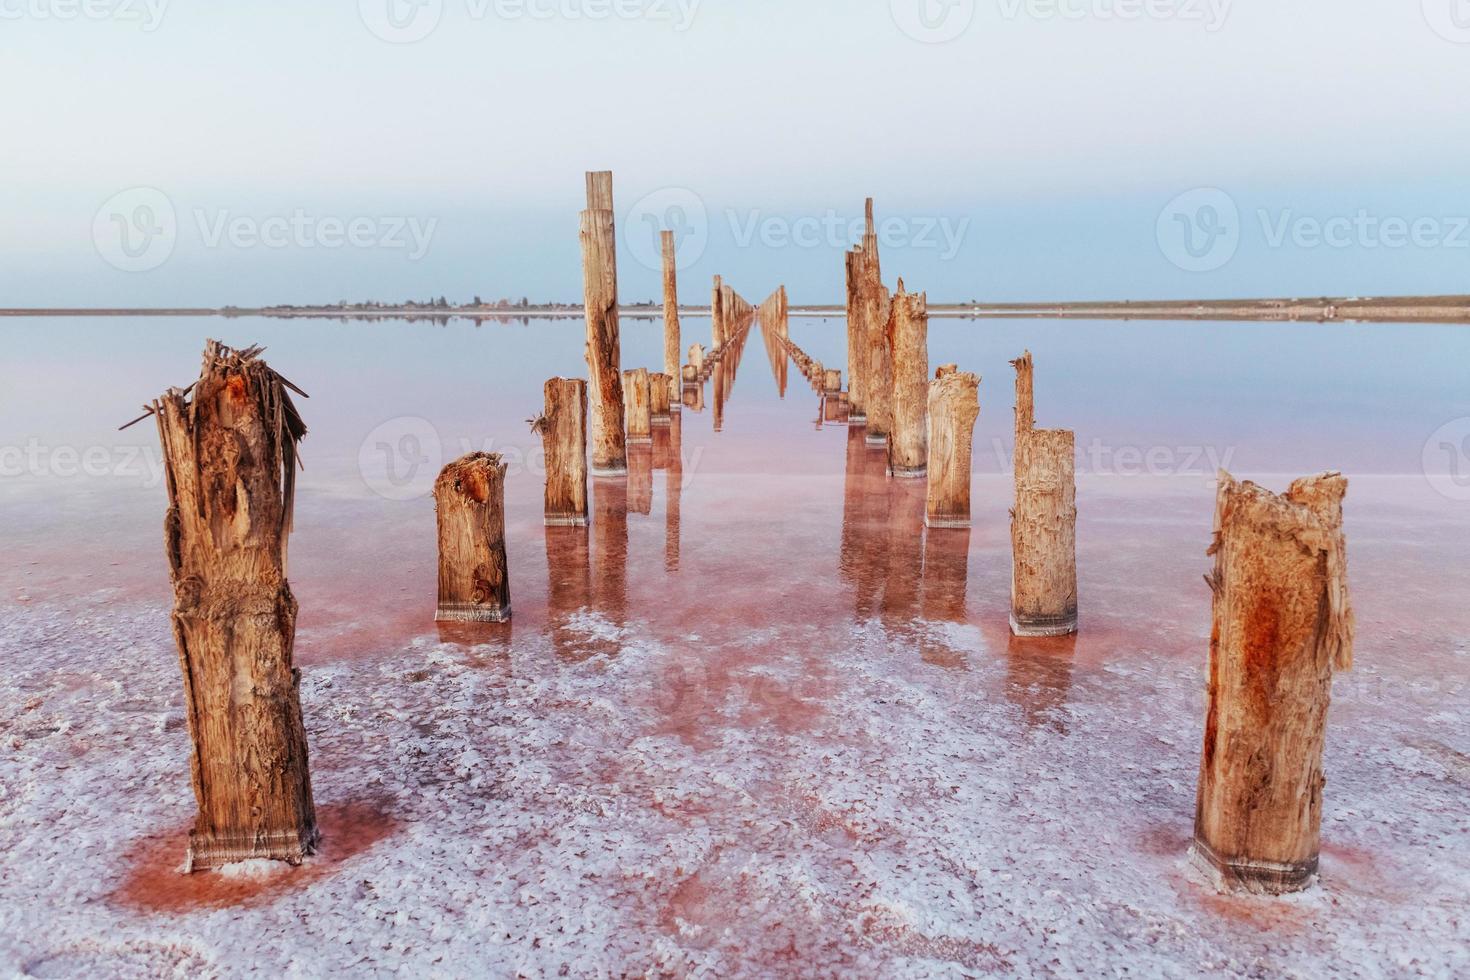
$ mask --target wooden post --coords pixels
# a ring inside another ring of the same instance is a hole
[[[1206,577],[1213,594],[1206,719],[1193,852],[1196,860],[1222,883],[1256,893],[1279,894],[1309,888],[1318,868],[1323,785],[1323,749],[1333,670],[1352,667],[1355,624],[1347,587],[1342,505],[1348,482],[1337,472],[1299,480],[1281,497],[1220,472],[1211,554],[1217,559],[1213,573]]]
[[[542,437],[545,462],[545,526],[586,526],[588,517],[586,416],[587,412],[587,383],[580,379],[553,378],[546,383],[544,391],[545,407],[542,415],[531,423],[533,431]]]
[[[889,340],[890,334],[891,302],[888,290],[869,273],[864,281],[861,295],[863,330],[868,351],[866,361],[866,437],[869,445],[881,445],[887,442],[892,431],[894,419],[894,387],[893,354]]]
[[[595,475],[621,475],[626,473],[626,446],[621,367],[614,215],[612,208],[612,174],[607,172],[587,173],[588,209],[581,214],[581,236],[587,340],[586,354],[590,381],[592,468]]]
[[[689,365],[695,368],[696,376],[703,372],[705,363],[705,350],[703,346],[697,343],[692,345],[689,350]]]
[[[666,373],[654,373],[648,375],[650,394],[650,414],[654,425],[668,425],[672,409],[670,395],[674,379]]]
[[[905,292],[900,278],[897,295],[893,298],[890,322],[890,346],[893,352],[894,385],[893,408],[894,424],[889,446],[891,471],[895,477],[923,478],[927,473],[927,447],[928,375],[927,338],[928,321],[926,293],[914,295]]]
[[[855,424],[865,422],[866,367],[867,347],[862,322],[862,309],[859,286],[862,279],[863,254],[860,248],[846,252],[846,315],[850,417]]]
[[[506,467],[498,454],[472,453],[446,465],[435,483],[434,496],[438,518],[439,566],[439,595],[436,622],[506,623],[511,615],[508,569],[504,536],[504,482]]]
[[[1040,430],[1035,428],[1032,360],[1029,351],[1012,363],[1016,370],[1016,443],[1014,455],[1015,506],[1012,512],[1013,567],[1011,629],[1018,636],[1060,636],[1076,632],[1078,607],[1075,550],[1075,436],[1069,430]]]
[[[979,375],[958,372],[956,364],[940,366],[928,388],[928,483],[926,524],[933,528],[959,528],[971,526],[971,468],[974,425],[979,415],[978,395]]]
[[[627,443],[632,444],[652,444],[651,420],[651,396],[649,375],[646,367],[623,372],[623,386],[626,409]]]
[[[842,374],[840,369],[826,369],[824,377],[824,390],[829,393],[833,393],[841,391],[842,387]]]
[[[665,385],[668,391],[667,400],[677,400],[676,388],[680,377],[681,328],[678,309],[676,252],[674,231],[661,231],[663,272],[664,330],[664,375],[669,379]]]
[[[725,343],[725,327],[723,319],[724,309],[724,289],[721,275],[714,275],[713,281],[711,311],[712,327],[712,351],[719,351]]]
[[[165,523],[165,546],[174,593],[172,627],[184,680],[185,712],[192,744],[191,773],[198,809],[184,866],[186,872],[214,868],[255,858],[298,863],[315,851],[318,837],[293,651],[298,606],[286,579],[287,538],[291,529],[298,442],[307,431],[287,391],[293,387],[257,358],[259,347],[237,352],[211,339],[205,349],[201,376],[189,390],[172,389],[152,403],[162,446],[169,502]]]

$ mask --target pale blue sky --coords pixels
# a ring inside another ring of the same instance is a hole
[[[576,227],[584,169],[613,168],[624,233],[649,216],[685,219],[685,299],[702,300],[716,271],[756,300],[783,280],[799,303],[840,300],[843,245],[868,193],[893,224],[884,267],[939,300],[1470,291],[1470,128],[1463,123],[1470,56],[1470,8],[1456,21],[1453,0],[846,0],[430,0],[417,21],[405,0],[396,36],[382,0],[222,4],[205,0],[0,0],[0,124],[6,136],[0,196],[0,305],[253,303],[420,296],[580,298]],[[155,188],[175,217],[165,253],[119,254],[115,220],[158,218],[132,188]],[[658,280],[633,239],[620,240],[624,299],[652,297]],[[1169,204],[1196,187],[1224,190],[1234,239],[1189,196],[1182,220]],[[1184,253],[1172,233],[1197,235]]]

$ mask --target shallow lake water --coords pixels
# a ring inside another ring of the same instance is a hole
[[[9,321],[0,379],[0,850],[0,965],[41,975],[274,972],[558,973],[965,975],[987,972],[1285,973],[1440,974],[1470,971],[1470,703],[1470,365],[1470,330],[1443,326],[933,320],[929,359],[982,374],[971,531],[924,531],[922,481],[893,481],[858,429],[824,423],[819,395],[753,328],[717,397],[715,380],[632,460],[627,481],[594,480],[592,528],[543,529],[540,443],[528,430],[547,377],[585,375],[581,320],[484,322],[61,318]],[[167,387],[193,381],[205,337],[266,345],[270,364],[310,394],[289,573],[300,608],[296,649],[324,849],[304,870],[178,876],[193,805],[161,529],[165,500],[152,421],[114,432]],[[1359,620],[1356,670],[1337,676],[1329,724],[1321,883],[1310,893],[1276,901],[1219,895],[1188,866],[1211,602],[1204,581],[1217,467],[1282,490],[1292,478],[1335,468],[1348,474],[1349,579]],[[1035,354],[1038,424],[1077,430],[1081,633],[1065,640],[1014,641],[1007,630],[1013,356]],[[473,631],[435,628],[434,474],[453,457],[482,448],[505,454],[513,622]],[[842,320],[792,318],[791,338],[818,361],[846,368]],[[662,365],[661,321],[623,320],[623,366]],[[709,341],[708,319],[684,318],[684,344]]]

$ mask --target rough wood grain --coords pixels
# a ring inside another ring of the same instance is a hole
[[[587,383],[580,379],[553,378],[544,385],[544,413],[532,422],[532,430],[542,437],[545,462],[545,525],[550,526],[584,526],[588,521],[587,462]]]
[[[927,342],[928,319],[926,294],[908,294],[900,278],[897,293],[893,298],[889,329],[889,345],[893,353],[894,384],[893,389],[893,429],[889,444],[890,469],[895,477],[922,478],[927,474],[928,446],[927,424],[929,381]]]
[[[974,427],[979,416],[978,389],[981,379],[976,374],[959,372],[955,364],[940,366],[928,388],[928,489],[926,507],[926,523],[933,528],[963,528],[971,526],[971,473]]]
[[[1016,443],[1014,455],[1015,505],[1011,515],[1013,556],[1011,630],[1018,636],[1059,636],[1076,632],[1078,609],[1075,545],[1076,509],[1074,433],[1066,430],[1040,430],[1035,428],[1032,358],[1029,351],[1012,363],[1016,370]]]
[[[673,231],[666,230],[661,232],[661,242],[663,273],[664,337],[664,373],[670,381],[667,385],[669,398],[677,405],[677,386],[680,375],[681,329],[678,305],[675,236]]]
[[[716,275],[713,278],[711,309],[712,351],[719,351],[725,343],[726,338],[724,321],[725,307],[725,296],[722,276]]]
[[[646,368],[631,369],[623,373],[623,384],[626,412],[626,425],[627,443],[632,444],[652,444],[651,413],[651,388],[649,374]]]
[[[507,622],[511,615],[508,567],[505,548],[504,485],[506,466],[498,454],[472,453],[452,462],[441,471],[433,490],[438,522],[439,563],[437,621],[493,623]]]
[[[654,425],[668,425],[672,409],[670,396],[673,380],[670,375],[661,372],[649,374],[650,412]]]
[[[623,401],[614,219],[612,209],[597,208],[584,211],[581,216],[581,238],[587,335],[586,357],[589,371],[590,428],[593,472],[600,475],[620,475],[626,472],[626,444]],[[596,194],[598,200],[611,197],[610,181],[596,180],[600,175],[588,174],[589,201]]]
[[[1341,518],[1347,480],[1335,472],[1297,481],[1281,496],[1220,473],[1212,547],[1216,567],[1207,579],[1213,598],[1205,732],[1198,792],[1194,855],[1223,885],[1257,893],[1279,894],[1308,888],[1318,868],[1323,785],[1323,753],[1333,670],[1351,668],[1355,627],[1346,581],[1346,548]]]
[[[169,502],[165,523],[165,546],[174,596],[172,627],[184,681],[186,718],[192,743],[191,772],[198,810],[190,836],[185,871],[203,870],[261,857],[296,864],[315,851],[318,837],[293,653],[297,605],[286,578],[287,538],[291,530],[297,445],[306,430],[282,379],[257,357],[258,348],[237,352],[211,339],[190,401],[185,390],[172,389],[152,404],[161,440]]]

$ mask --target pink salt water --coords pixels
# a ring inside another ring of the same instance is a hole
[[[822,425],[819,400],[795,370],[774,370],[757,336],[746,345],[717,434],[711,412],[684,411],[631,483],[594,481],[591,529],[543,529],[538,441],[528,431],[545,377],[583,374],[579,321],[503,325],[229,321],[18,321],[15,359],[0,367],[4,562],[0,566],[0,849],[0,965],[37,974],[282,971],[942,975],[1081,972],[1446,974],[1470,970],[1467,661],[1470,515],[1453,479],[1470,425],[1470,336],[1453,327],[933,322],[930,358],[982,373],[972,530],[924,531],[922,488],[885,478],[884,457],[844,425]],[[160,529],[164,502],[150,423],[113,433],[163,388],[192,381],[204,337],[267,344],[270,363],[311,394],[289,574],[301,606],[297,651],[324,850],[307,868],[281,875],[177,876],[193,806]],[[1359,620],[1357,670],[1337,677],[1329,729],[1322,882],[1314,892],[1278,901],[1218,895],[1188,868],[1209,614],[1206,573],[1215,465],[1280,489],[1293,477],[1332,468],[1349,473],[1349,573]],[[1011,358],[1028,346],[1036,356],[1038,422],[1078,431],[1081,633],[1065,640],[1017,641],[1008,633]],[[476,448],[506,453],[513,623],[480,629],[434,627],[434,512],[426,490],[442,463]],[[844,364],[842,322],[794,320],[793,338],[826,365]],[[662,363],[658,323],[624,322],[624,365]],[[686,344],[708,337],[708,321],[685,319]]]

